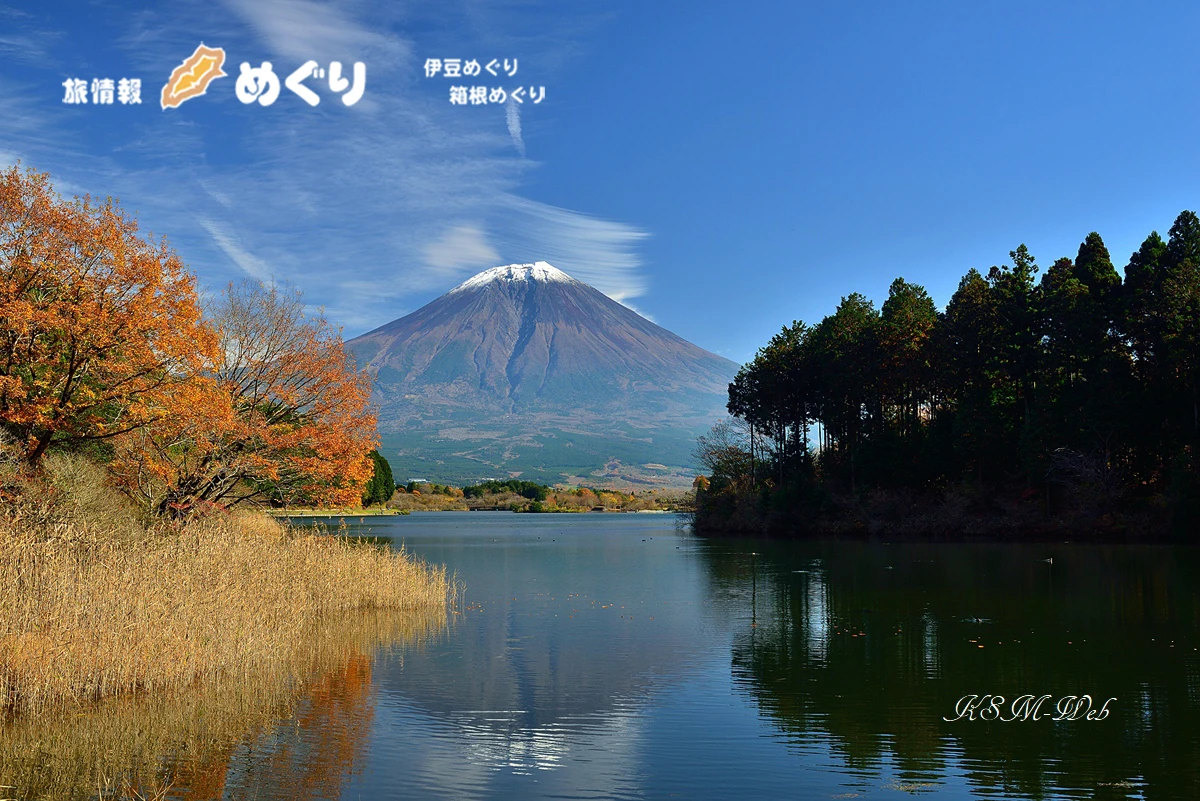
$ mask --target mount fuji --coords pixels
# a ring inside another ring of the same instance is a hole
[[[547,482],[679,484],[689,481],[694,438],[723,413],[728,385],[739,365],[690,343],[543,261],[497,267],[481,272],[420,309],[347,342],[360,366],[373,373],[383,446],[399,480],[415,477],[451,482],[518,475]]]

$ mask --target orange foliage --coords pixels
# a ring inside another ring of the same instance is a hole
[[[140,238],[136,221],[123,213],[111,199],[99,205],[87,197],[67,203],[54,193],[46,175],[13,167],[0,173],[0,378],[0,426],[20,443],[27,463],[36,464],[52,442],[72,443],[111,438],[163,421],[188,402],[204,360],[215,356],[215,334],[202,322],[193,277],[164,242],[156,246]]]
[[[374,416],[369,412],[370,376],[355,369],[338,333],[323,318],[306,316],[298,291],[248,283],[229,287],[212,317],[218,328],[218,356],[212,366],[213,387],[196,395],[195,403],[167,425],[146,431],[118,460],[117,471],[162,511],[188,510],[200,502],[236,503],[255,496],[283,503],[345,505],[357,503],[374,467],[367,454],[376,445]],[[168,491],[155,496],[154,487],[165,485]]]
[[[160,512],[179,512],[263,496],[282,503],[356,504],[373,468],[367,453],[376,445],[368,375],[355,369],[338,332],[321,317],[306,316],[298,291],[254,284],[230,287],[208,323],[202,318],[193,277],[165,243],[154,245],[138,237],[138,225],[110,200],[99,206],[88,198],[65,202],[54,193],[46,175],[14,168],[0,173],[0,431],[16,440],[28,465],[35,465],[51,443],[72,446],[91,440],[109,440],[115,457],[107,467],[125,491]]]

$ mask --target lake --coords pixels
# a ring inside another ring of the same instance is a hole
[[[942,798],[1200,798],[1200,550],[1162,546],[795,543],[703,540],[678,527],[674,515],[596,514],[429,513],[348,520],[350,533],[390,538],[425,559],[450,566],[466,589],[448,627],[414,644],[383,649],[344,669],[260,732],[224,752],[201,782],[182,769],[169,798],[898,798],[910,794]],[[169,758],[186,768],[188,754],[176,751]]]

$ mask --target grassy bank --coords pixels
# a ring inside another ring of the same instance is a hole
[[[0,635],[0,712],[40,712],[67,703],[147,692],[161,692],[279,670],[312,649],[312,639],[331,616],[360,610],[397,610],[444,616],[452,587],[444,569],[430,567],[408,556],[287,527],[261,514],[216,514],[184,524],[144,523],[104,486],[99,471],[78,457],[57,457],[49,462],[45,477],[2,476],[4,497],[0,515]]]

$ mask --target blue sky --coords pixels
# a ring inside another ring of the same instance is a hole
[[[167,235],[209,293],[246,276],[291,280],[351,337],[419,307],[473,273],[499,263],[545,259],[707,348],[741,362],[791,319],[818,320],[853,290],[881,300],[897,275],[922,284],[943,305],[966,269],[1000,263],[1023,241],[1045,267],[1097,229],[1120,267],[1150,230],[1165,232],[1180,209],[1200,207],[1200,108],[1196,96],[1200,7],[1193,4],[670,2],[317,2],[313,0],[178,0],[149,11],[136,3],[0,2],[0,165],[17,160],[51,173],[61,192],[118,196],[150,232]],[[348,109],[325,87],[315,109],[285,90],[273,106],[243,105],[233,93],[239,63],[272,61],[281,77],[309,59],[367,64],[366,95]],[[505,87],[546,86],[541,104],[454,107],[448,101],[452,79],[424,77],[426,58],[517,59],[519,71],[484,82]],[[201,42],[227,51],[226,76],[177,109],[160,110],[157,97],[170,72]],[[133,77],[143,80],[142,106],[64,105],[62,80]]]

